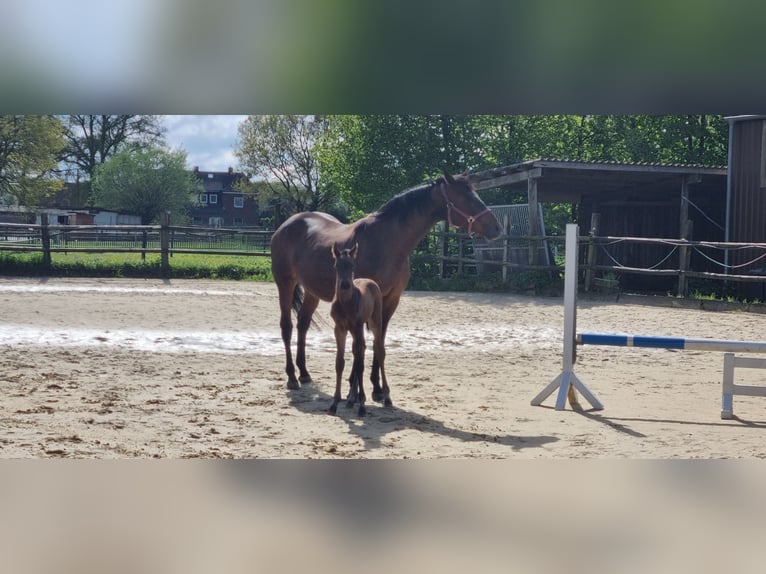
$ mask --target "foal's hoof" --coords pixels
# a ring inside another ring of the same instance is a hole
[[[306,384],[313,383],[313,381],[310,375],[302,375],[298,378],[301,384]]]
[[[337,413],[337,404],[333,403],[328,409],[328,413],[334,415]]]
[[[382,390],[380,391],[373,390],[372,393],[372,399],[376,402],[382,402],[384,396]]]
[[[367,411],[364,405],[360,405],[359,409],[358,410],[358,415],[361,416],[365,416]]]
[[[392,402],[390,398],[386,398],[384,402],[384,406],[389,408],[393,406]]]

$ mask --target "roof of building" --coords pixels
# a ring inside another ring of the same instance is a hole
[[[584,197],[609,193],[615,195],[622,192],[643,190],[662,193],[671,191],[677,192],[684,177],[698,188],[724,189],[728,167],[721,165],[680,164],[640,162],[593,161],[540,158],[506,166],[473,173],[469,177],[477,190],[497,188],[509,188],[521,191],[526,190],[528,180],[536,178],[539,201],[578,201]]]

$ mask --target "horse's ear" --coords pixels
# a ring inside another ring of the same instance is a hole
[[[455,182],[454,177],[445,170],[447,169],[443,170],[443,173],[446,181],[451,184]]]
[[[358,243],[355,243],[353,247],[351,248],[350,253],[351,257],[354,259],[356,259],[358,251]]]

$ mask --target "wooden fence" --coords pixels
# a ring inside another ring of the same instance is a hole
[[[616,276],[641,275],[673,279],[678,295],[688,295],[689,279],[760,284],[766,287],[766,243],[727,243],[655,238],[623,237],[601,237],[592,235],[581,237],[581,279],[586,290],[616,282]],[[52,252],[117,253],[159,254],[163,273],[168,271],[172,255],[185,253],[218,255],[269,256],[272,231],[230,228],[209,228],[186,226],[170,226],[166,219],[161,225],[61,225],[0,223],[0,251],[42,252],[44,264],[50,265]],[[504,283],[515,273],[543,271],[553,275],[563,273],[564,236],[514,236],[507,232],[491,243],[474,239],[463,233],[451,231],[440,223],[427,235],[411,255],[413,266],[426,267],[434,276],[473,275],[497,272]],[[608,252],[616,245],[638,248],[662,246],[669,253],[652,268],[630,266],[629,257],[623,261]],[[732,265],[727,263],[734,252],[742,254],[743,250],[752,255],[744,264]],[[706,269],[694,268],[691,264],[694,260],[706,262]]]

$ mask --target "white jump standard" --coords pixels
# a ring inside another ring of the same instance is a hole
[[[555,409],[563,410],[568,396],[571,406],[578,406],[575,389],[580,391],[596,410],[601,410],[603,406],[574,373],[573,366],[576,359],[575,345],[593,345],[724,352],[723,401],[721,418],[728,419],[733,418],[732,395],[766,396],[766,387],[734,385],[734,367],[747,368],[766,368],[766,359],[735,357],[734,352],[757,353],[766,353],[766,342],[673,337],[593,333],[576,333],[576,314],[578,243],[578,225],[568,223],[566,231],[566,260],[565,264],[563,369],[561,374],[557,377],[530,402],[534,406],[540,405],[555,389],[559,390]]]

